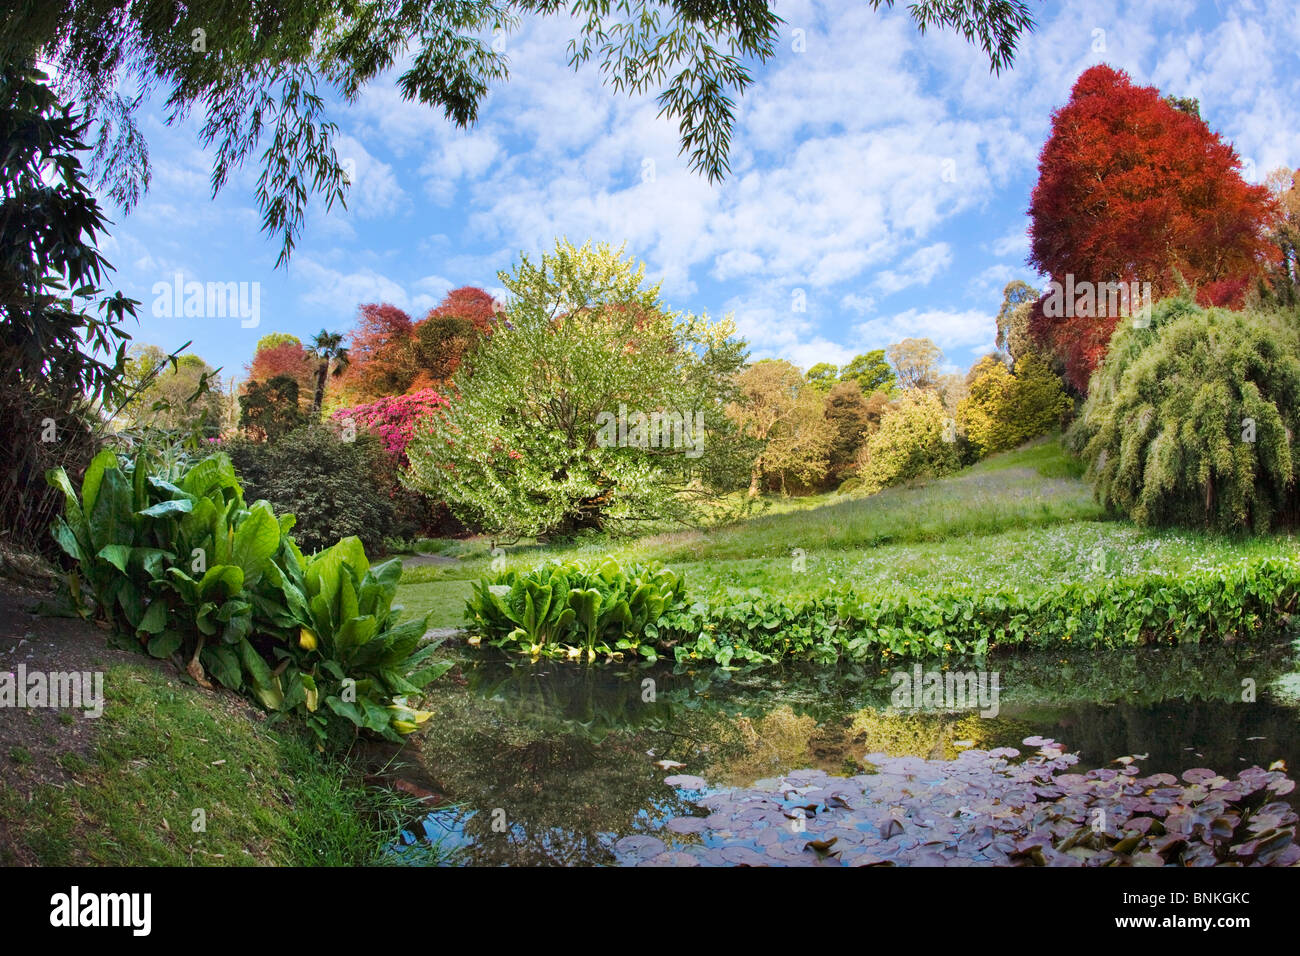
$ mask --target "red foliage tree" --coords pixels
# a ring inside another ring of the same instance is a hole
[[[359,306],[357,326],[349,333],[349,367],[343,378],[343,386],[348,392],[363,398],[373,398],[404,393],[410,388],[415,375],[411,349],[414,325],[408,314],[395,306],[384,303],[371,303]]]
[[[371,303],[360,306],[356,325],[349,335],[349,367],[342,380],[344,391],[357,400],[373,400],[388,396],[415,393],[434,386],[444,387],[458,367],[464,354],[481,336],[489,334],[496,314],[496,305],[491,295],[479,288],[466,286],[451,291],[417,323],[398,307],[385,303]]]
[[[458,369],[465,355],[483,337],[490,334],[498,307],[492,296],[480,288],[468,286],[452,290],[415,326],[413,342],[416,370],[410,391],[433,387],[445,387]]]
[[[292,341],[258,349],[247,368],[250,383],[265,383],[279,376],[288,376],[298,384],[300,401],[304,396],[309,400],[315,385],[317,363],[307,352],[301,343]]]
[[[439,304],[426,314],[425,320],[437,317],[453,317],[469,320],[480,332],[489,333],[497,310],[496,302],[490,294],[478,287],[464,286],[450,291]]]
[[[1275,213],[1268,190],[1243,181],[1239,156],[1199,116],[1171,105],[1154,88],[1134,86],[1126,73],[1101,64],[1079,75],[1068,103],[1053,114],[1051,134],[1040,155],[1038,181],[1031,199],[1031,263],[1062,285],[1072,275],[1075,283],[1149,283],[1154,299],[1179,291],[1180,279],[1203,291],[1207,301],[1232,304],[1251,279],[1265,272],[1270,254],[1265,228]],[[1037,302],[1030,323],[1035,335],[1063,361],[1070,384],[1084,392],[1090,373],[1103,357],[1119,316],[1094,314],[1053,316],[1044,313],[1045,297]]]

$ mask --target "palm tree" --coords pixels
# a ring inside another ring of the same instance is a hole
[[[343,345],[343,334],[328,332],[323,329],[312,338],[309,352],[319,360],[313,406],[313,414],[318,416],[322,405],[327,377],[331,374],[331,364],[333,365],[332,374],[337,377],[348,367],[349,361],[348,348]]]

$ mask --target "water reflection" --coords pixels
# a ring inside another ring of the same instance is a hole
[[[435,811],[424,823],[425,835],[465,849],[460,861],[482,865],[568,865],[613,863],[610,847],[623,836],[658,833],[668,819],[687,813],[699,793],[684,793],[663,783],[673,773],[704,777],[713,789],[745,786],[795,769],[810,768],[846,776],[862,772],[868,752],[951,760],[964,749],[1014,746],[1031,734],[1054,738],[1080,753],[1080,768],[1103,766],[1120,755],[1145,754],[1144,774],[1209,767],[1226,774],[1283,759],[1294,772],[1300,765],[1295,728],[1300,708],[1291,692],[1297,667],[1294,646],[1281,641],[1262,649],[1192,648],[1020,656],[995,660],[1001,696],[998,717],[984,719],[970,712],[900,711],[890,706],[890,669],[785,667],[734,673],[696,668],[524,664],[475,652],[461,661],[464,685],[441,682],[420,754],[426,770],[458,807]],[[1253,681],[1258,699],[1243,702],[1243,681]]]

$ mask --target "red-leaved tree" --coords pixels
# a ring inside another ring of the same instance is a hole
[[[405,393],[411,385],[415,375],[411,346],[414,324],[407,313],[393,305],[382,303],[371,303],[360,306],[356,325],[350,333],[348,369],[344,376],[343,385],[348,392],[363,398],[374,398]]]
[[[440,303],[426,314],[425,319],[440,317],[453,317],[468,320],[481,332],[485,333],[489,332],[498,307],[492,296],[481,288],[467,286],[451,290]]]
[[[1251,280],[1267,271],[1271,251],[1265,228],[1274,213],[1268,189],[1244,182],[1239,156],[1193,111],[1166,102],[1155,88],[1135,86],[1126,73],[1101,64],[1079,75],[1068,103],[1054,113],[1051,133],[1040,155],[1039,176],[1030,205],[1031,264],[1063,286],[1070,275],[1074,284],[1137,283],[1157,299],[1179,291],[1180,277],[1209,304],[1238,305]],[[1087,310],[1045,308],[1047,296],[1035,303],[1030,329],[1064,364],[1070,385],[1082,392],[1105,352],[1119,316]]]
[[[349,368],[343,379],[344,389],[355,398],[363,400],[423,391],[432,387],[445,388],[467,352],[484,336],[490,333],[497,307],[491,295],[479,288],[466,286],[452,290],[418,322],[413,322],[406,312],[390,304],[372,303],[359,307],[357,324],[350,334]]]
[[[265,383],[279,376],[288,376],[298,384],[300,401],[310,402],[316,379],[317,364],[300,342],[294,339],[258,349],[247,368],[250,383]]]

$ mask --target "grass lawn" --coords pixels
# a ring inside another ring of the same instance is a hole
[[[1289,536],[1227,538],[1189,532],[1140,529],[1126,522],[1106,520],[1075,462],[1052,437],[990,458],[953,476],[865,497],[826,495],[776,501],[768,512],[730,526],[548,546],[525,542],[504,550],[504,564],[522,569],[552,558],[600,559],[609,554],[623,561],[659,560],[684,574],[690,594],[754,588],[793,599],[849,582],[862,592],[911,590],[923,592],[1013,585],[1028,593],[1061,582],[1143,572],[1175,572],[1216,565],[1240,558],[1295,553],[1295,539]],[[412,568],[405,573],[398,600],[413,611],[432,610],[431,627],[458,627],[471,582],[490,572],[492,557],[487,540],[437,542],[439,552],[458,559],[457,564]]]
[[[401,793],[363,785],[347,763],[317,754],[302,732],[286,725],[273,729],[260,711],[232,694],[206,692],[148,663],[111,665],[104,675],[106,702],[92,755],[67,754],[61,762],[69,783],[14,780],[0,790],[0,819],[8,827],[6,845],[0,845],[0,863],[28,862],[43,865],[368,865],[379,862],[381,848],[396,837],[402,820],[412,817],[414,803]],[[0,757],[21,764],[17,753]]]

